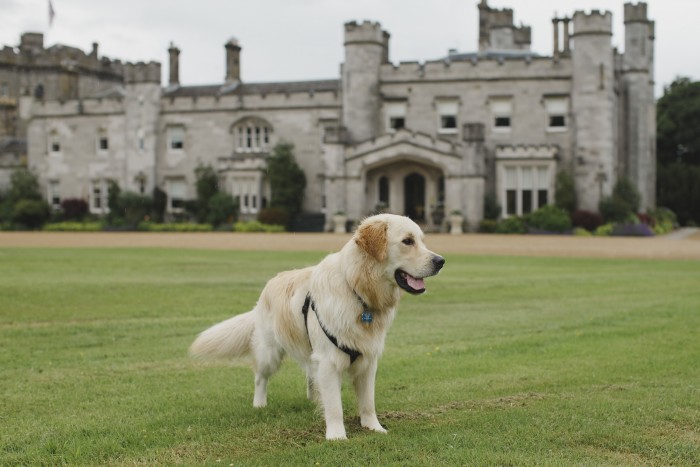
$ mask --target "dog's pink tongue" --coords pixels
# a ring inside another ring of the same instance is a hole
[[[406,275],[407,282],[410,287],[415,290],[421,290],[425,288],[425,284],[423,279],[421,279],[415,278],[410,275]]]

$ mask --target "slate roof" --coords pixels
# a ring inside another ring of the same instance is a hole
[[[169,86],[164,89],[163,97],[193,97],[216,96],[231,94],[271,94],[329,92],[339,92],[340,80],[316,80],[314,81],[284,82],[252,83],[237,83],[209,85],[189,86]]]

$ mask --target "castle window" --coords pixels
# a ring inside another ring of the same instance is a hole
[[[108,184],[106,179],[92,180],[89,200],[89,204],[91,213],[96,214],[102,214],[108,212]]]
[[[407,108],[406,102],[391,102],[384,104],[384,108],[385,120],[388,132],[394,132],[405,127],[405,120]]]
[[[272,130],[271,126],[266,122],[261,119],[253,118],[248,118],[234,125],[232,131],[234,138],[235,152],[267,152],[269,149]]]
[[[389,180],[387,176],[382,176],[379,180],[379,184],[378,188],[379,194],[379,203],[384,205],[387,207],[389,206],[390,196],[390,191]]]
[[[185,130],[183,126],[172,126],[167,128],[167,134],[168,148],[169,152],[181,152],[184,148]]]
[[[239,210],[241,214],[254,214],[258,212],[259,208],[259,200],[262,199],[260,191],[260,183],[256,177],[234,177],[232,184],[232,193],[235,199],[238,199],[239,205]]]
[[[490,100],[491,111],[493,118],[493,132],[509,132],[511,128],[512,102],[510,98],[494,98]]]
[[[48,201],[52,209],[56,210],[60,209],[61,205],[60,189],[60,185],[58,180],[50,180],[47,187],[47,195]]]
[[[9,88],[7,83],[5,82],[4,81],[0,87],[0,95],[4,97],[9,96]]]
[[[437,107],[439,119],[438,124],[438,133],[445,134],[453,134],[457,133],[457,125],[458,103],[455,99],[448,101],[441,101],[437,102]]]
[[[97,143],[97,151],[98,155],[107,155],[109,148],[109,141],[108,136],[106,130],[100,130],[98,134]]]
[[[61,156],[61,144],[58,132],[57,130],[52,130],[49,135],[48,146],[49,154],[53,156]]]
[[[186,184],[184,179],[169,179],[166,183],[168,201],[167,208],[169,212],[182,212],[184,208],[186,196]]]
[[[528,214],[548,204],[549,200],[549,187],[551,183],[551,179],[550,170],[548,165],[514,165],[512,166],[504,166],[504,179],[502,197],[504,201],[506,214],[510,216],[516,215],[519,216]]]
[[[549,97],[544,100],[545,107],[547,114],[548,122],[547,131],[565,131],[567,126],[567,117],[569,104],[567,97]]]

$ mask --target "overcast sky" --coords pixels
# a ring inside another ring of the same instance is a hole
[[[46,46],[60,43],[90,51],[92,42],[99,42],[99,54],[127,61],[161,61],[163,81],[167,81],[168,45],[172,40],[180,50],[180,82],[184,85],[221,83],[225,70],[223,43],[235,36],[242,46],[241,65],[242,81],[252,82],[337,79],[343,56],[343,23],[353,20],[378,20],[391,35],[390,60],[395,63],[402,61],[424,61],[443,57],[451,47],[465,52],[477,50],[478,24],[477,0],[103,0],[52,0],[55,13],[53,25],[49,27],[48,0],[0,0],[0,16],[4,25],[0,30],[0,44],[16,46],[23,31],[44,32]],[[680,75],[700,81],[700,62],[697,49],[700,44],[700,0],[649,0],[649,15],[656,23],[656,96],[661,96],[664,86]],[[538,54],[552,55],[552,18],[554,14],[571,16],[575,10],[607,9],[613,13],[614,33],[613,42],[620,50],[624,49],[623,0],[488,0],[491,7],[514,9],[515,23],[532,26],[532,50]]]

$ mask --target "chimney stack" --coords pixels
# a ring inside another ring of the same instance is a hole
[[[226,52],[226,75],[225,79],[226,83],[240,82],[240,56],[241,48],[236,38],[232,38],[225,44]]]
[[[168,50],[169,54],[169,85],[179,85],[179,58],[180,50],[171,42]]]

